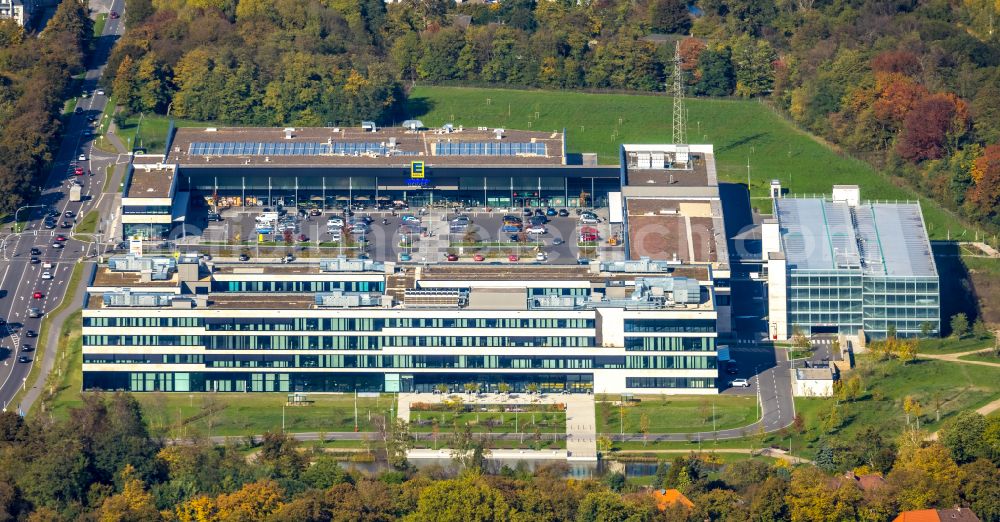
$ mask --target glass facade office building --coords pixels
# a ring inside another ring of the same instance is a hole
[[[892,330],[900,337],[916,336],[926,331],[936,335],[940,328],[940,300],[938,276],[918,203],[889,203],[823,199],[788,198],[775,200],[775,212],[780,230],[780,252],[784,255],[783,263],[769,265],[784,268],[785,278],[769,276],[769,290],[780,302],[770,301],[772,332],[778,327],[789,337],[795,333],[839,333],[855,335],[861,332],[872,339],[885,338]],[[786,324],[778,326],[784,316]]]
[[[329,260],[309,266],[214,266],[183,257],[167,280],[142,281],[139,264],[113,259],[115,268],[99,267],[83,317],[83,387],[88,390],[266,392],[431,392],[441,385],[460,392],[467,383],[478,383],[483,390],[496,391],[502,382],[521,392],[532,384],[547,392],[621,393],[631,389],[672,393],[716,393],[718,369],[714,296],[711,287],[678,273],[682,268],[647,262],[657,273],[615,271],[614,265],[599,273],[573,265],[535,266],[522,270],[524,279],[512,280],[504,267],[462,265],[424,266],[416,279],[393,266],[371,261]],[[693,269],[702,280],[709,279],[708,268]],[[402,295],[385,290],[412,284]]]

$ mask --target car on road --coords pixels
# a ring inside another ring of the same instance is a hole
[[[28,344],[22,344],[21,347],[21,351],[24,352],[31,352],[34,350],[32,346]]]
[[[508,261],[511,262],[515,262],[519,261],[519,256],[517,255],[512,254],[508,256]]]
[[[80,114],[83,113],[83,108],[79,106],[78,106],[74,109],[74,113],[76,114]]]
[[[485,256],[483,256],[483,255],[478,253],[473,256],[473,260],[477,262],[481,262],[485,261]]]
[[[322,210],[318,208],[314,208],[309,210],[309,215],[314,217],[322,215]]]
[[[44,294],[43,293],[39,291],[35,291],[34,293],[33,291],[32,297],[35,299],[40,299],[44,298]]]
[[[50,221],[46,221],[44,224],[44,228],[51,230],[55,228],[56,228],[56,224],[54,222]]]
[[[95,95],[99,95],[103,96],[105,93],[103,89],[98,89],[95,91]],[[112,12],[112,18],[117,18],[117,12],[116,14],[113,10]]]
[[[535,257],[536,261],[543,262],[547,260],[547,255],[543,252],[538,252]]]
[[[293,262],[295,260],[295,256],[292,254],[290,253],[286,255],[284,259],[284,262],[289,263]]]
[[[747,379],[741,378],[735,379],[729,382],[729,387],[741,387],[746,388],[751,386],[750,382]]]
[[[53,244],[52,242],[51,248],[58,249],[60,249],[64,247],[64,245],[60,242],[54,242]]]
[[[61,225],[61,228],[67,229],[72,228],[72,223],[64,220]]]
[[[74,212],[70,210],[66,210],[63,215],[64,217],[69,218],[73,218],[75,214],[74,213]]]
[[[41,278],[43,280],[49,280],[53,279],[51,272],[47,271],[46,271],[42,273]]]
[[[448,260],[446,261],[453,262],[458,261],[458,256],[454,254],[448,254],[446,258]]]
[[[109,18],[112,19],[117,19],[121,16],[117,12],[112,10],[109,14]],[[102,95],[103,95],[103,91],[98,89],[97,94]]]
[[[18,362],[21,363],[27,363],[31,362],[31,359],[29,357],[25,356],[21,356],[18,358]]]
[[[244,262],[249,261],[250,257],[248,254],[244,253],[241,253],[239,257],[239,261],[243,261]]]
[[[222,218],[220,214],[213,212],[209,212],[207,215],[207,221],[222,221]]]
[[[78,157],[78,161],[87,161],[87,156],[84,154],[80,154]]]
[[[410,254],[404,253],[400,254],[399,258],[401,262],[407,262],[412,260],[412,256]]]
[[[523,215],[527,217],[533,215],[533,213],[530,208],[524,208],[523,211]]]
[[[556,246],[564,244],[565,242],[563,239],[559,238],[555,238],[552,242],[553,245]]]
[[[61,234],[55,237],[55,241],[63,242],[67,240],[66,236],[65,236]]]
[[[30,259],[30,264],[38,264],[41,262],[39,258],[35,256],[32,256]]]
[[[81,176],[85,174],[84,169],[80,168],[81,167],[76,167],[74,170],[74,175],[77,176]]]
[[[33,247],[33,248],[30,249],[30,254],[33,255],[41,255],[41,250]]]
[[[580,265],[589,265],[590,263],[590,259],[588,258],[582,257],[577,259],[577,264]]]
[[[30,330],[30,329],[25,332],[25,336],[29,338],[33,338],[37,336],[36,332],[34,330]]]
[[[43,313],[40,308],[30,308],[28,312],[29,319],[30,318],[38,318],[42,317]]]
[[[417,217],[412,215],[404,215],[401,219],[403,224],[420,224],[421,220]]]

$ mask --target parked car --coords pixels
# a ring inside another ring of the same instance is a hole
[[[533,213],[531,209],[529,208],[524,208],[523,211],[523,215],[526,216],[532,216]]]
[[[525,230],[529,234],[543,234],[547,233],[547,229],[542,225],[534,225]]]
[[[244,262],[249,261],[250,257],[248,254],[244,253],[243,253],[239,255],[239,260]]]
[[[568,210],[564,208],[563,208],[558,211],[558,215],[561,217],[568,217],[570,214]]]
[[[295,256],[292,254],[290,253],[285,256],[284,261],[287,263],[293,262],[295,260]]]
[[[553,217],[557,215],[558,213],[554,208],[550,207],[548,208],[547,208],[545,212],[546,216]]]
[[[519,256],[517,255],[512,254],[508,256],[508,261],[513,262],[515,262],[519,261]]]
[[[555,238],[552,242],[553,245],[556,246],[564,244],[566,242],[561,238]]]
[[[207,220],[210,221],[222,221],[222,218],[220,214],[215,212],[209,212],[207,215]]]
[[[522,228],[520,224],[504,224],[501,230],[502,232],[507,233],[516,232],[520,232]]]
[[[530,219],[530,224],[535,225],[542,225],[547,224],[549,220],[544,216],[538,215],[540,216],[535,216]]]
[[[729,387],[741,387],[745,388],[751,386],[750,382],[746,379],[742,378],[738,378],[740,379],[735,379],[729,382]]]
[[[481,254],[478,253],[473,256],[473,260],[477,262],[480,262],[485,261],[485,256],[484,256]]]
[[[30,254],[33,255],[41,255],[41,253],[40,249],[34,247],[30,249]]]
[[[318,208],[314,208],[309,211],[309,215],[312,216],[318,216],[322,215],[322,211]]]
[[[543,262],[547,260],[547,255],[543,252],[538,252],[535,257],[536,261]]]
[[[401,262],[407,262],[412,260],[412,256],[411,255],[406,253],[401,253],[403,254],[400,254],[399,258]]]
[[[448,260],[446,261],[453,262],[458,261],[459,257],[455,254],[448,254],[446,258]]]
[[[51,248],[58,249],[60,249],[64,247],[64,246],[62,243],[58,242],[54,242],[53,244],[52,242]]]

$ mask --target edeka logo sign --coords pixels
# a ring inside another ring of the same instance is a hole
[[[425,176],[424,167],[425,166],[423,161],[411,161],[410,178],[413,179],[424,179]]]
[[[413,186],[426,186],[430,183],[425,174],[425,165],[423,161],[411,161],[410,175],[406,185]]]

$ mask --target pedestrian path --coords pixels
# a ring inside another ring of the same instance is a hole
[[[993,367],[1000,368],[1000,363],[995,363],[986,361],[966,360],[961,359],[961,357],[978,353],[989,351],[988,349],[978,349],[976,350],[946,354],[941,354],[919,353],[917,357],[924,358],[933,359],[959,363],[964,364],[970,364]]]

